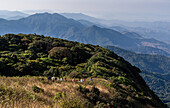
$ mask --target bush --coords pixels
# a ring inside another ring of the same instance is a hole
[[[57,92],[54,97],[53,100],[56,100],[62,97],[62,93],[58,92]]]
[[[110,105],[109,104],[101,103],[98,101],[97,103],[96,101],[96,106],[93,107],[95,108],[110,108]],[[111,108],[112,108],[112,107],[111,106]]]
[[[97,101],[100,101],[99,97],[100,93],[99,89],[93,86],[90,92],[87,96],[89,100],[93,102],[95,105]]]
[[[40,88],[35,85],[34,86],[33,84],[32,89],[35,93],[43,93],[44,91],[44,89]]]
[[[44,84],[45,83],[45,79],[43,78],[41,78],[38,80]]]
[[[69,75],[70,78],[81,78],[80,72],[79,74],[77,71],[72,71]]]
[[[85,95],[90,92],[89,89],[86,88],[81,86],[82,85],[79,85],[78,90],[79,91],[83,94],[85,94]]]
[[[99,89],[94,86],[93,85],[91,92],[97,95],[98,97],[100,94],[100,93]]]

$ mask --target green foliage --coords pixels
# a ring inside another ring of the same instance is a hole
[[[112,52],[98,46],[97,47],[92,45],[87,44],[87,45],[60,39],[48,37],[40,36],[42,35],[30,34],[27,35],[23,34],[17,34],[19,35],[11,34],[7,34],[1,37],[0,38],[0,42],[4,46],[0,49],[4,50],[8,50],[6,51],[0,51],[0,69],[2,70],[0,74],[2,75],[9,76],[21,76],[28,75],[37,76],[42,75],[49,76],[47,75],[53,76],[51,75],[62,76],[68,75],[71,77],[75,77],[79,78],[83,77],[86,78],[90,76],[96,77],[105,78],[117,75],[121,73],[122,69],[119,68],[122,67],[126,66],[126,63],[116,55]],[[119,71],[113,69],[118,67]]]
[[[110,108],[110,105],[108,104],[106,104],[102,102],[99,101],[95,104],[97,105],[93,108]]]
[[[60,93],[62,92],[57,92],[54,97],[53,100],[57,100],[61,98],[65,98],[66,95],[65,92]]]
[[[169,104],[170,104],[169,91],[170,93],[169,89],[170,85],[170,81],[169,77],[170,79],[170,74],[163,74],[163,75],[161,74],[153,73],[145,71],[144,70],[141,74],[141,75],[145,80],[148,85],[160,98],[164,103]]]
[[[75,71],[74,71],[70,73],[69,76],[71,78],[81,78],[81,74],[79,72]]]
[[[105,46],[105,48],[107,48],[113,51],[119,55],[123,57],[129,62],[138,67],[142,70],[143,70],[141,74],[140,74],[144,79],[151,89],[161,98],[164,103],[170,103],[170,102],[167,97],[169,97],[169,92],[168,88],[170,88],[170,69],[170,58],[160,55],[155,55],[141,54],[137,54],[133,52],[132,52],[122,49],[112,46]]]
[[[150,72],[165,73],[169,73],[170,71],[170,58],[160,55],[155,55],[141,54],[137,54],[133,52],[132,52],[122,49],[112,46],[105,46],[105,48],[107,48],[113,51],[124,58],[125,59],[129,62],[138,67],[142,70],[148,71]]]
[[[44,74],[46,76],[60,76],[58,70],[58,68],[56,67],[51,67],[50,69],[45,71]]]
[[[9,46],[8,41],[5,39],[0,37],[0,51],[7,50]]]
[[[66,47],[56,47],[52,48],[49,52],[49,56],[47,57],[51,58],[55,58],[61,60],[65,58],[66,57],[69,59],[73,58],[72,57],[71,51]]]
[[[9,76],[23,76],[27,75],[34,76],[52,76],[54,75],[60,77],[66,77],[68,76],[72,78],[84,78],[93,77],[94,79],[97,77],[100,78],[111,79],[109,83],[103,86],[109,88],[109,92],[113,91],[112,89],[116,90],[114,92],[120,95],[121,98],[117,101],[125,102],[122,98],[126,98],[127,94],[126,89],[130,91],[127,92],[134,98],[138,93],[140,98],[141,97],[140,93],[143,92],[144,96],[154,97],[154,93],[153,95],[151,91],[147,92],[145,88],[147,87],[144,81],[139,74],[140,70],[124,60],[124,59],[116,55],[115,53],[101,47],[87,44],[82,44],[77,42],[73,42],[61,39],[53,38],[49,37],[45,37],[41,35],[31,34],[26,35],[22,34],[15,35],[13,34],[8,34],[0,37],[0,42],[4,44],[3,48],[0,47],[3,50],[0,50],[0,75]],[[59,93],[54,97],[54,101],[59,101],[57,106],[64,108],[65,107],[84,107],[85,105],[81,99],[70,96],[65,96]],[[101,100],[101,96],[104,96],[102,92],[96,87],[94,87],[90,90],[84,87],[80,86],[78,89],[86,99],[93,103],[93,105],[96,105],[96,102],[99,101],[106,103],[112,103],[105,101]],[[34,85],[31,89],[36,93],[41,93],[45,90]],[[91,85],[95,85],[96,84],[95,80],[94,81],[89,81],[84,83]],[[46,81],[38,79],[43,83]],[[36,99],[34,94],[32,98]],[[117,102],[116,97],[115,102]]]

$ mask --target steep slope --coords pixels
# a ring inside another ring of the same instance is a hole
[[[142,73],[140,73],[145,80],[146,82],[153,91],[160,97],[163,102],[169,105],[170,105],[169,97],[170,89],[169,91],[170,85],[170,65],[170,58],[164,56],[156,55],[138,54],[122,49],[118,48],[119,47],[109,46],[104,46],[104,48],[107,48],[113,51],[120,56],[121,56],[129,62],[138,67],[142,70],[143,70]]]
[[[143,77],[147,84],[160,98],[160,99],[170,107],[170,89],[169,91],[170,85],[170,75],[169,73],[165,74],[160,74],[152,72],[143,71],[140,75]]]
[[[29,35],[20,34],[16,35],[12,34],[6,34],[0,38],[0,44],[4,44],[5,47],[0,48],[0,74],[7,76],[22,76],[27,75],[38,76],[43,75],[60,77],[81,78],[86,78],[90,77],[95,78],[101,78],[110,79],[107,83],[103,82],[107,88],[110,88],[108,92],[111,94],[107,99],[101,94],[96,85],[98,83],[92,82],[96,87],[93,87],[92,90],[87,90],[87,88],[80,89],[80,95],[82,99],[89,101],[91,106],[95,106],[101,102],[110,107],[146,107],[150,108],[151,107],[164,108],[166,107],[152,91],[148,87],[145,82],[139,74],[140,70],[126,61],[122,58],[116,55],[115,53],[101,47],[88,44],[82,44],[77,42],[73,42],[56,38],[46,37],[37,35],[27,34]],[[10,92],[11,88],[3,89],[7,87],[3,84],[0,89],[3,93],[0,95],[8,94],[8,92],[12,93],[14,92]],[[49,96],[54,96],[48,92]],[[48,94],[45,90],[44,95]],[[40,89],[35,86],[34,87],[36,89]],[[41,80],[42,82],[45,80]]]

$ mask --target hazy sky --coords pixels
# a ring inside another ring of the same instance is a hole
[[[132,20],[169,20],[170,22],[170,0],[0,0],[0,10],[27,10],[50,10],[56,12],[69,12],[84,13],[93,16],[101,18],[109,19]]]

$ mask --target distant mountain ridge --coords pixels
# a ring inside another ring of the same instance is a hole
[[[71,19],[68,19],[61,15],[57,14],[42,13],[40,14],[35,14],[28,17],[17,20],[10,21],[4,20],[4,21],[8,26],[5,26],[0,23],[0,27],[5,30],[4,31],[2,30],[1,29],[0,34],[5,34],[6,32],[11,33],[21,33],[19,32],[26,33],[36,33],[46,35],[58,36],[62,35],[71,28],[78,30],[78,29],[85,28],[83,27],[85,26],[80,23]],[[8,27],[8,29],[6,28]]]
[[[63,15],[66,17],[75,19],[76,20],[86,20],[96,24],[105,25],[105,27],[111,28],[117,31],[122,32],[127,31],[134,32],[138,33],[146,38],[154,38],[159,40],[166,41],[170,43],[170,37],[169,39],[170,32],[169,30],[170,26],[170,22],[164,21],[147,22],[145,21],[129,21],[113,20],[108,20],[100,19],[93,17],[91,17],[87,15],[79,13],[64,13]]]
[[[22,18],[25,17],[30,16],[28,14],[18,11],[10,11],[4,10],[0,10],[0,18],[6,19],[9,20],[17,20]]]
[[[62,15],[68,18],[71,18],[77,20],[85,20],[93,22],[96,22],[100,19],[92,17],[81,13],[59,13]]]
[[[42,34],[47,36],[49,35],[55,37],[72,40],[73,41],[77,41],[85,43],[93,44],[98,45],[113,45],[134,51],[137,49],[140,50],[141,47],[151,47],[148,52],[147,48],[143,48],[143,52],[147,52],[150,54],[163,54],[167,56],[170,56],[170,52],[166,50],[170,47],[169,45],[165,43],[150,39],[150,40],[143,38],[138,35],[141,38],[136,38],[137,34],[133,33],[125,33],[125,34],[118,32],[114,30],[96,26],[95,25],[88,27],[84,25],[78,21],[71,19],[69,19],[61,15],[56,13],[52,14],[46,13],[38,13],[40,14],[35,14],[28,17],[17,20],[7,20],[1,19],[0,22],[0,34],[2,35],[6,33],[23,33],[27,34],[32,33]],[[152,46],[147,46],[150,45]]]
[[[129,38],[118,32],[110,29],[97,27],[98,26],[93,25],[93,26],[86,28],[76,33],[68,39],[70,40],[74,40],[79,41],[85,43],[89,43],[97,45],[115,45],[121,47],[125,47],[123,48],[127,47],[127,48],[129,47],[134,48],[132,47],[137,46],[137,44],[133,39]]]

